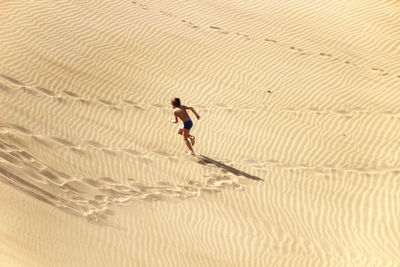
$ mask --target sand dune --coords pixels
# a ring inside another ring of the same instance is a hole
[[[395,1],[171,1],[41,1],[3,1],[0,5],[0,201],[0,262],[6,266],[396,266],[400,264],[399,204],[400,178],[400,90],[400,4]],[[170,99],[179,96],[185,104],[194,106],[202,118],[194,121],[192,133],[196,136],[195,157],[188,156],[176,126],[166,121],[172,114]]]

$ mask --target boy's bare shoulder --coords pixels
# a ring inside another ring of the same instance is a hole
[[[183,109],[180,107],[175,109],[174,108],[173,114],[178,115],[176,116],[180,117],[180,115],[184,113],[185,109]]]

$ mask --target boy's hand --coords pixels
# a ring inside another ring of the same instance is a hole
[[[196,116],[199,121],[200,117],[200,116],[198,115]]]

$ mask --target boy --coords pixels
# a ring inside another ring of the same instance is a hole
[[[170,122],[174,123],[178,123],[178,117],[182,120],[184,124],[182,128],[179,129],[178,134],[182,135],[185,143],[189,150],[190,150],[189,154],[194,155],[195,155],[192,147],[195,143],[195,137],[191,135],[190,134],[190,129],[192,128],[193,124],[193,123],[187,112],[187,110],[191,110],[199,120],[201,118],[200,117],[194,109],[193,107],[189,107],[182,105],[181,106],[180,100],[179,98],[175,98],[171,100],[172,109],[173,108],[174,109],[173,114],[174,116],[174,120],[169,119]],[[188,139],[188,137],[190,139],[190,143]]]

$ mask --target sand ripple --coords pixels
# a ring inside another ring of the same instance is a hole
[[[0,260],[13,267],[30,261],[35,266],[178,266],[394,266],[399,264],[400,141],[400,67],[399,63],[400,5],[395,1],[215,1],[39,1],[6,1],[0,4],[0,178],[2,195],[14,200],[5,203],[0,237],[7,245],[0,245]],[[168,102],[174,96],[180,96],[185,104],[194,105],[202,120],[193,120],[197,157],[187,156],[176,126],[167,122],[172,110]],[[66,242],[51,242],[50,237],[60,235]],[[40,211],[41,218],[36,218],[32,211]],[[21,196],[29,196],[29,203]]]

